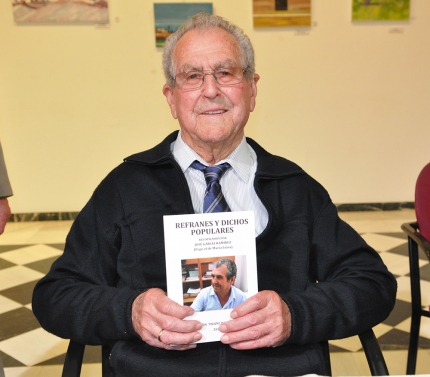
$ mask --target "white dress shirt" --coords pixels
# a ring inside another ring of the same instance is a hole
[[[255,232],[256,236],[262,233],[268,222],[268,212],[257,195],[253,186],[255,174],[257,167],[257,158],[253,149],[247,143],[244,137],[238,147],[225,159],[218,163],[228,162],[232,168],[228,170],[221,178],[220,183],[223,194],[232,212],[233,211],[254,211],[255,217]],[[182,169],[187,180],[195,213],[202,213],[204,196],[206,188],[206,183],[203,172],[189,166],[196,160],[207,166],[209,165],[197,153],[182,140],[180,131],[177,140],[170,146],[174,157]]]

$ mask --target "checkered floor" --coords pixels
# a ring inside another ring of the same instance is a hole
[[[62,364],[69,341],[55,337],[41,329],[31,310],[31,296],[34,285],[48,271],[51,264],[62,252],[64,244],[54,237],[53,243],[37,242],[37,237],[27,237],[31,242],[24,244],[12,242],[11,239],[17,239],[17,232],[15,238],[11,238],[9,243],[6,236],[0,245],[0,355],[5,368]],[[407,240],[405,235],[400,232],[361,232],[364,239],[378,251],[391,272],[396,276],[398,283],[398,293],[395,308],[388,318],[374,329],[383,350],[406,350],[408,345],[410,321],[410,301],[408,267]],[[422,284],[423,305],[430,305],[430,263],[423,254],[420,261]],[[337,352],[355,352],[361,349],[358,337],[331,342],[331,350]],[[430,321],[423,320],[421,326],[420,348],[430,348]],[[90,347],[83,361],[89,363],[99,361],[99,347]]]

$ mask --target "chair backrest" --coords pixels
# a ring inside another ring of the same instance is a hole
[[[419,175],[416,183],[415,192],[415,209],[419,230],[423,237],[430,241],[430,162],[422,170]]]

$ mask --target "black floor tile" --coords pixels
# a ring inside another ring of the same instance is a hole
[[[0,294],[14,301],[18,302],[23,305],[27,305],[27,304],[31,303],[32,295],[34,287],[38,280],[31,282],[16,286],[10,288],[2,291],[0,291]]]
[[[388,252],[404,256],[408,257],[408,248],[407,244],[403,244],[405,245],[400,245],[391,249],[388,250]]]
[[[329,351],[332,352],[350,352],[349,350],[345,349],[329,343]]]
[[[17,265],[15,264],[0,258],[0,270],[15,266]]]
[[[0,352],[0,357],[2,361],[3,367],[19,367],[24,366],[26,365],[13,358],[7,354],[1,351]]]
[[[397,299],[393,310],[387,319],[383,321],[383,323],[394,327],[395,326],[402,322],[411,316],[411,304],[408,302],[403,301]]]
[[[32,269],[47,275],[52,264],[59,257],[52,257],[46,259],[26,264],[25,266]]]
[[[58,244],[45,244],[47,245],[54,248],[58,249],[62,251],[64,250],[65,245],[64,243],[60,243]]]
[[[16,336],[35,329],[40,327],[39,323],[33,314],[32,311],[24,307],[17,309],[0,314],[0,332],[0,341]],[[6,326],[2,324],[8,324]]]
[[[24,245],[0,245],[0,253],[6,252],[8,251],[12,251],[18,249],[20,249],[26,247],[34,245],[32,244],[26,244]]]
[[[380,345],[382,350],[407,350],[409,343],[409,332],[405,332],[397,329],[393,329],[377,339]],[[422,337],[419,337],[419,347],[425,349],[430,348],[430,340]]]

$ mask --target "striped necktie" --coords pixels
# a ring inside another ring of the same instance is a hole
[[[195,160],[191,165],[192,168],[202,171],[204,174],[207,186],[206,188],[203,206],[203,213],[220,212],[232,212],[228,205],[221,190],[221,186],[219,182],[222,176],[231,166],[227,163],[223,163],[218,165],[210,166],[206,166]]]

